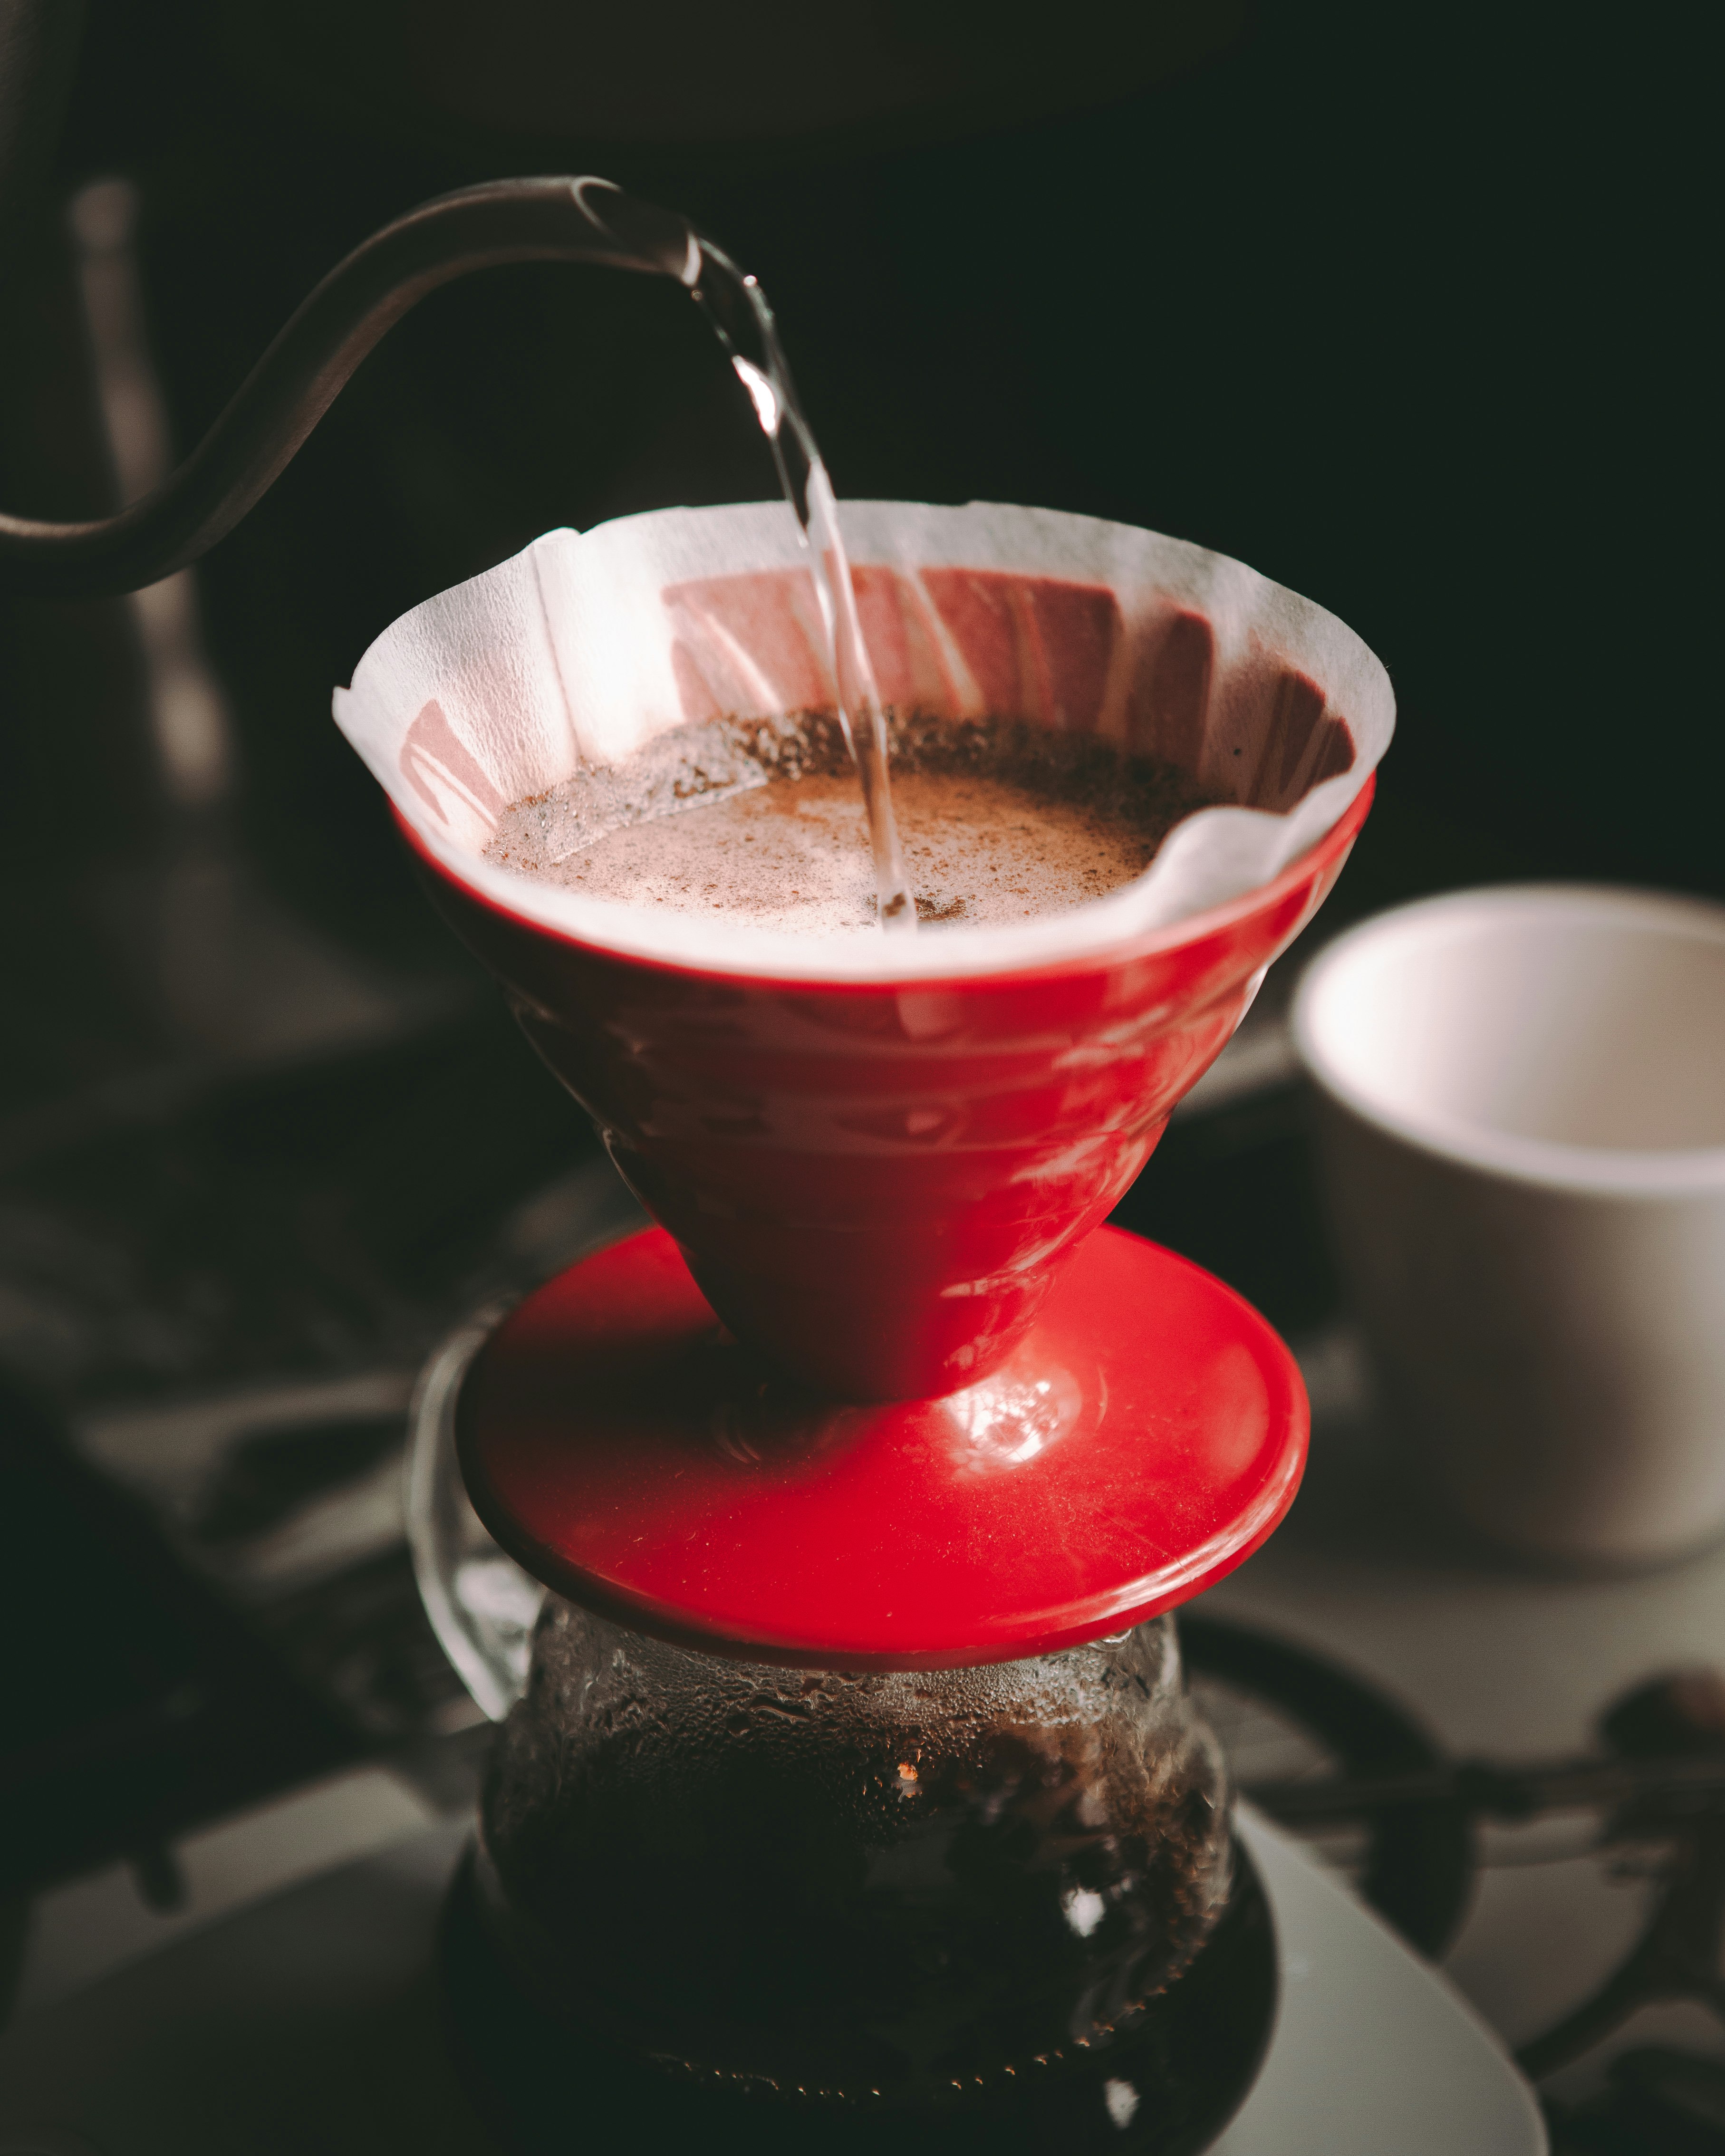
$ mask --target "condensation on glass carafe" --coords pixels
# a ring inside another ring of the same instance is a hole
[[[542,2006],[640,2060],[788,2097],[927,2105],[1086,2062],[1135,2029],[1197,1955],[1229,1901],[1233,1864],[1220,1752],[1185,1699],[1171,1620],[1157,1619],[1117,1638],[1033,1660],[939,1673],[817,1673],[721,1661],[641,1638],[552,1597],[539,1623],[529,1686],[503,1731],[484,1800],[478,1879],[487,1928],[507,1968]]]

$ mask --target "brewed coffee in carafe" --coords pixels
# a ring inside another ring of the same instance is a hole
[[[619,2105],[635,2136],[670,2130],[691,2095],[706,2147],[932,2148],[1194,2151],[1236,2101],[1263,2044],[1274,1983],[1262,1900],[1230,1835],[1220,1754],[1184,1699],[1171,1621],[1163,1618],[1090,1646],[1014,1663],[946,1672],[811,1672],[711,1658],[634,1635],[552,1596],[539,1623],[527,1690],[505,1727],[484,1797],[482,1835],[461,1913],[473,1950],[531,2010],[489,2056],[517,2104],[540,2116],[578,2045],[583,2102]]]

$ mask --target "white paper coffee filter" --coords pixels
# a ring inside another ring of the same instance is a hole
[[[554,931],[633,955],[716,970],[802,978],[906,979],[1042,967],[1132,942],[1267,882],[1317,841],[1356,796],[1392,736],[1394,699],[1383,665],[1343,622],[1235,561],[1180,541],[1101,520],[1010,506],[845,502],[840,516],[883,702],[951,716],[1017,717],[1088,733],[1178,763],[1235,804],[1200,810],[1173,830],[1144,875],[1104,898],[1019,926],[809,936],[597,900],[518,875],[482,858],[502,810],[589,766],[621,760],[664,729],[716,716],[767,716],[832,705],[814,591],[791,514],[782,503],[660,511],[543,536],[511,560],[414,608],[378,637],[333,704],[336,721],[428,850],[478,891]]]

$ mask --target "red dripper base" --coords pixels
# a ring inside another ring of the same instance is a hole
[[[467,1376],[458,1415],[462,1463],[473,1502],[495,1537],[556,1592],[639,1631],[724,1656],[794,1666],[860,1670],[957,1667],[1047,1653],[1127,1629],[1195,1595],[1229,1573],[1269,1536],[1292,1501],[1306,1457],[1309,1414],[1297,1365],[1268,1324],[1230,1289],[1180,1257],[1118,1229],[1100,1229],[1078,1250],[1020,1348],[977,1387],[942,1399],[838,1406],[795,1387],[722,1328],[666,1233],[653,1228],[583,1259],[528,1297],[497,1329]]]

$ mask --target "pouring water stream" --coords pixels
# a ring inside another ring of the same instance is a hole
[[[698,274],[691,286],[746,389],[771,446],[785,495],[808,554],[825,634],[838,715],[860,779],[873,854],[880,921],[887,932],[914,932],[917,915],[900,845],[891,795],[886,722],[860,620],[851,572],[839,526],[836,501],[814,439],[799,408],[772,312],[755,277],[745,275],[711,242],[700,239]]]

